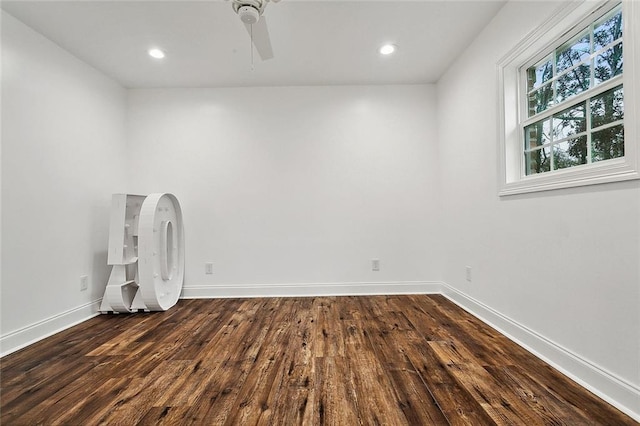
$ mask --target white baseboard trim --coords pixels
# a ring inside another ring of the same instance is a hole
[[[473,298],[461,292],[445,283],[441,283],[441,291],[443,295],[456,304],[549,364],[582,386],[636,420],[640,422],[640,388],[574,353],[569,350]]]
[[[186,299],[211,298],[242,298],[265,297],[301,297],[324,296],[371,295],[416,294],[439,294],[441,290],[441,283],[436,281],[400,281],[396,282],[357,282],[335,283],[311,283],[289,284],[242,284],[195,286],[187,286],[182,289],[181,298]]]
[[[17,351],[32,344],[85,321],[100,314],[98,311],[100,304],[101,298],[84,304],[19,329],[1,336],[0,337],[0,358]]]

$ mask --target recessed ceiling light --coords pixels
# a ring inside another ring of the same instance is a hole
[[[157,59],[161,59],[165,57],[165,52],[160,49],[156,48],[153,48],[148,50],[148,54],[152,57]]]
[[[379,53],[383,55],[389,55],[395,52],[397,48],[398,47],[392,44],[386,44],[379,48]]]

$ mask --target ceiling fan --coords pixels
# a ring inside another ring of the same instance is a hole
[[[253,45],[263,61],[273,58],[273,52],[268,31],[266,19],[263,15],[265,9],[268,2],[277,2],[281,0],[232,0],[232,5],[234,10],[244,24],[250,36]]]

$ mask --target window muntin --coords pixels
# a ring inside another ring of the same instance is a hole
[[[622,37],[623,23],[621,6],[618,5],[533,65],[523,69],[526,83],[527,118],[521,122],[524,142],[523,159],[525,177],[616,158],[624,157],[624,96],[622,83],[623,61],[623,50]]]

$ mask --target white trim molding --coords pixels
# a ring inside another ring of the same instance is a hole
[[[450,300],[459,306],[530,352],[585,388],[636,420],[640,422],[640,387],[633,384],[582,357],[559,344],[549,339],[479,301],[461,292],[445,283],[442,283],[442,294]]]
[[[625,136],[625,156],[613,160],[569,168],[525,177],[522,168],[522,143],[519,112],[523,101],[519,92],[521,73],[521,67],[541,52],[552,49],[558,42],[572,27],[595,17],[612,2],[605,0],[581,0],[564,3],[541,25],[530,33],[497,63],[497,82],[499,94],[498,129],[499,140],[498,157],[498,195],[503,196],[636,179],[640,178],[640,120],[635,119],[640,112],[640,87],[638,82],[640,77],[640,33],[640,2],[629,0],[622,0],[624,52],[624,71],[623,75],[625,115],[624,128]]]
[[[30,345],[83,322],[98,315],[101,299],[98,299],[60,313],[1,336],[0,337],[0,357],[10,354]]]
[[[195,286],[185,286],[182,290],[181,298],[186,299],[213,298],[242,298],[265,297],[298,297],[331,296],[385,295],[406,294],[440,294],[442,284],[438,281],[395,281],[393,282],[345,282],[323,283],[298,283],[276,284],[238,284]]]

